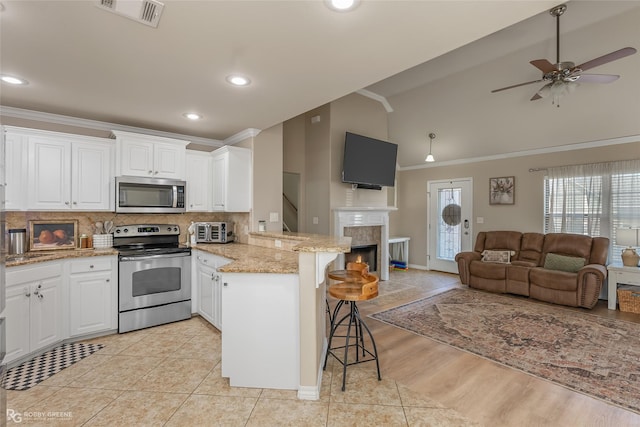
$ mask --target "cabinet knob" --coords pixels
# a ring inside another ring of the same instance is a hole
[[[76,203],[74,200],[73,205],[77,205],[77,201]]]
[[[158,171],[156,171],[155,170],[154,175],[157,175],[158,173]]]
[[[226,283],[225,281],[223,284],[224,287],[227,287],[228,285],[227,281]]]
[[[67,201],[63,203],[66,205],[68,206],[71,204]]]
[[[110,281],[110,279],[106,279],[106,282],[109,283]]]
[[[42,283],[38,284],[38,287],[36,288],[41,289],[42,287]]]
[[[148,174],[152,174],[153,172],[154,171],[150,170],[149,169]]]
[[[37,295],[39,299],[43,299],[44,297],[44,295],[40,293],[37,294]]]
[[[29,292],[25,293],[26,298],[27,297],[30,297],[32,295],[30,294],[32,293]]]
[[[88,266],[92,269],[94,268],[94,265],[92,265]]]

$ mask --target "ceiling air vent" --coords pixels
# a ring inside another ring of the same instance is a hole
[[[153,0],[97,0],[97,6],[123,16],[152,27],[157,27],[164,5],[163,3]]]

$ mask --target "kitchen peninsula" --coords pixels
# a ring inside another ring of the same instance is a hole
[[[232,244],[226,245],[197,245],[193,248],[225,258],[230,261],[216,268],[222,279],[222,375],[229,378],[232,386],[267,388],[297,389],[299,399],[319,400],[322,375],[322,365],[327,343],[326,336],[325,303],[326,288],[325,267],[340,254],[350,251],[350,237],[337,237],[292,233],[250,232],[249,245]]]

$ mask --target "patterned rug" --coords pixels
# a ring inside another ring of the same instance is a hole
[[[86,357],[104,347],[100,344],[68,343],[55,348],[32,359],[8,370],[4,381],[2,387],[7,390],[26,390]]]
[[[640,414],[640,324],[597,316],[583,311],[575,311],[559,306],[549,306],[521,299],[467,289],[455,289],[372,315],[372,318],[525,372],[633,411]]]

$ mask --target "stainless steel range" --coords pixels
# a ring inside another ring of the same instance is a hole
[[[136,224],[116,227],[114,231],[114,246],[119,252],[119,324],[118,331],[121,333],[191,318],[191,249],[180,247],[179,242],[180,229],[178,225],[164,224]]]

